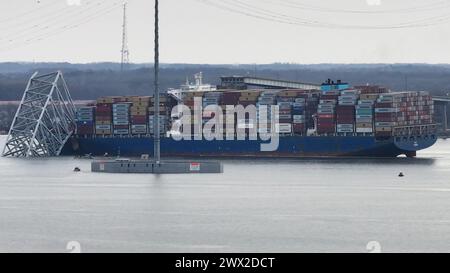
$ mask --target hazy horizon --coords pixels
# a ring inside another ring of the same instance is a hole
[[[444,63],[437,63],[415,62],[405,62],[391,63],[375,62],[371,63],[367,62],[356,63],[358,62],[350,63],[329,62],[317,63],[299,63],[281,62],[259,63],[201,63],[179,62],[160,62],[161,65],[204,65],[219,66],[223,65],[230,66],[249,66],[282,65],[303,66],[326,65],[389,65],[438,65],[450,65],[450,62]],[[115,64],[120,65],[121,63],[117,61],[95,61],[79,62],[57,61],[34,61],[22,60],[24,61],[17,60],[19,61],[0,61],[0,64],[52,64],[65,63],[75,65],[104,64]],[[135,65],[153,65],[153,62],[131,62],[128,64]]]

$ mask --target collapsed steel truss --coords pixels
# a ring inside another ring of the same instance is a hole
[[[2,156],[21,157],[35,157],[58,156],[65,144],[72,134],[75,128],[75,116],[76,110],[65,81],[61,72],[59,71],[52,73],[38,76],[37,72],[33,75],[29,81],[18,109],[11,126],[3,152]]]

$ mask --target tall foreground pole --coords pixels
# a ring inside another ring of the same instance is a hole
[[[160,163],[160,126],[159,111],[160,107],[159,88],[159,1],[155,0],[155,41],[154,64],[154,124],[154,156],[156,163]]]

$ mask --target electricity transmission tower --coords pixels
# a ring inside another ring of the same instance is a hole
[[[129,63],[129,55],[128,42],[127,23],[127,12],[126,14],[127,8],[127,4],[128,3],[124,2],[123,7],[123,16],[122,35],[122,41],[121,60],[121,71],[125,70]]]

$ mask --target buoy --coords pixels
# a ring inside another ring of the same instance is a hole
[[[74,172],[80,172],[81,170],[79,167],[75,167],[74,170]]]
[[[398,176],[400,177],[404,177],[405,175],[404,176],[403,172],[400,172]]]

